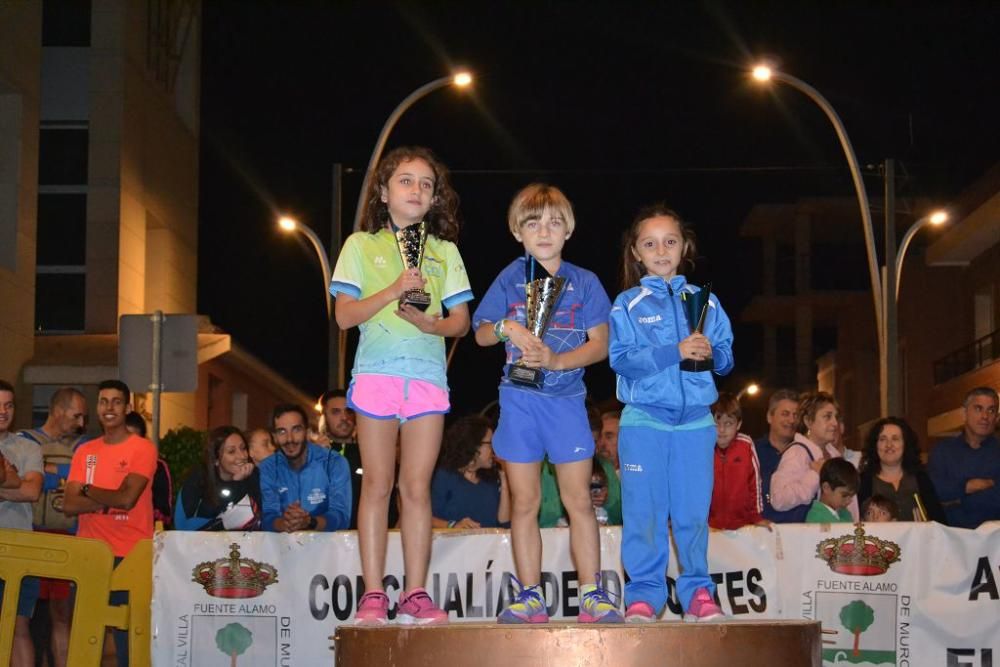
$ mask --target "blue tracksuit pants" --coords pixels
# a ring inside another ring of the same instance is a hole
[[[707,522],[713,486],[715,426],[687,430],[662,430],[641,426],[623,426],[619,435],[619,452],[621,473],[623,521],[622,562],[630,580],[625,587],[625,605],[640,601],[648,603],[658,612],[665,606],[667,598],[666,572],[669,556],[668,519],[672,530],[679,560],[680,575],[677,581],[677,594],[683,610],[687,610],[696,590],[703,587],[714,596],[715,589],[707,566],[708,526]]]

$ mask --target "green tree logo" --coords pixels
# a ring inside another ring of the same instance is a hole
[[[237,667],[237,656],[241,655],[252,645],[253,639],[252,632],[241,624],[237,623],[230,623],[219,630],[216,634],[215,641],[219,650],[231,658],[231,667]]]
[[[869,628],[875,619],[874,610],[862,600],[855,600],[844,606],[840,611],[839,618],[843,626],[851,632],[854,636],[853,655],[858,656],[860,652],[859,647],[860,635]]]

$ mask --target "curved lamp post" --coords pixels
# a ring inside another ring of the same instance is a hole
[[[365,197],[369,187],[373,172],[380,159],[388,137],[398,120],[414,103],[435,90],[451,85],[461,88],[468,87],[472,82],[472,75],[466,71],[462,71],[455,74],[432,81],[416,89],[400,102],[387,119],[378,137],[364,176],[355,211],[354,230],[358,230],[366,210]]]
[[[856,156],[849,138],[840,118],[826,98],[811,86],[795,77],[773,69],[766,65],[758,65],[752,69],[752,78],[761,82],[776,81],[787,84],[805,94],[822,109],[834,127],[847,160],[855,188],[863,224],[863,229],[872,289],[872,294],[876,315],[876,328],[880,351],[884,349],[885,340],[881,282],[869,203]]]
[[[947,222],[949,217],[947,211],[939,210],[917,220],[907,231],[901,241],[895,262],[895,288],[894,301],[898,303],[900,284],[904,258],[908,248],[913,238],[922,227],[928,224],[938,226]]]
[[[312,229],[299,223],[296,219],[289,216],[282,216],[278,221],[279,228],[286,233],[300,233],[308,239],[313,247],[319,259],[323,273],[324,287],[328,319],[332,318],[332,303],[329,288],[331,280],[331,269],[329,259],[319,238]]]

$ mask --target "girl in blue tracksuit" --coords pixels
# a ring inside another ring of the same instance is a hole
[[[711,296],[703,334],[692,333],[683,311],[682,298],[699,291],[680,274],[695,258],[694,233],[674,211],[659,203],[641,210],[627,232],[623,256],[623,292],[615,299],[610,318],[609,362],[617,375],[617,396],[626,406],[621,416],[619,442],[623,514],[622,562],[631,580],[625,585],[626,621],[651,622],[657,618],[668,598],[665,575],[669,552],[668,519],[673,532],[681,571],[676,591],[687,621],[705,621],[723,616],[714,598],[715,588],[707,569],[708,517],[713,485],[713,450],[717,433],[709,406],[718,398],[711,372],[681,371],[681,361],[714,359],[714,373],[726,374],[733,368],[732,333],[729,320],[715,296]]]

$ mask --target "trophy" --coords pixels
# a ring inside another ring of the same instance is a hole
[[[565,277],[552,277],[533,256],[527,255],[525,261],[525,326],[533,335],[542,338],[547,329],[562,294],[566,281]],[[539,389],[543,386],[544,377],[542,368],[530,368],[524,365],[521,358],[509,368],[508,377],[512,383]]]
[[[692,333],[703,333],[709,308],[709,297],[711,293],[711,283],[708,283],[698,291],[691,293],[685,291],[681,293],[682,308]],[[710,356],[703,360],[683,359],[680,364],[681,371],[694,372],[710,371],[714,369],[714,359]]]
[[[399,229],[394,229],[394,234],[397,242],[397,246],[404,265],[404,269],[421,268],[427,236],[427,227],[425,221]],[[407,290],[399,300],[399,306],[409,305],[425,312],[431,303],[431,294],[421,289],[415,289]]]

